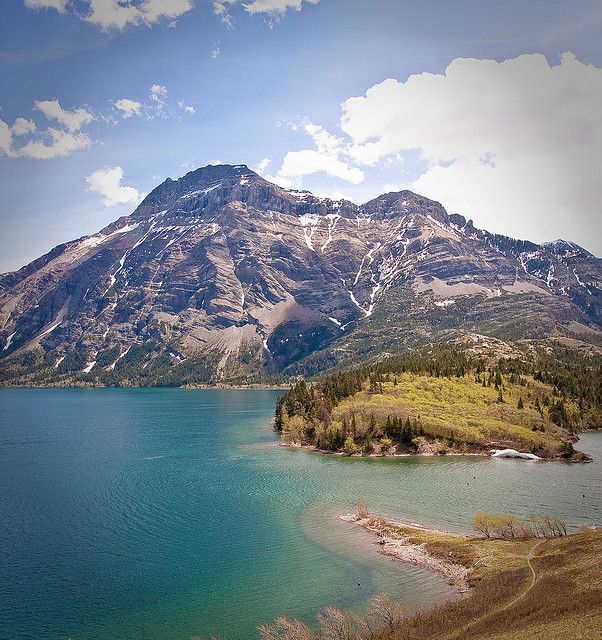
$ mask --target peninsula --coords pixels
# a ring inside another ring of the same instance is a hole
[[[354,455],[397,455],[488,454],[498,450],[515,450],[526,453],[525,457],[554,458],[584,461],[589,458],[573,448],[581,430],[598,427],[602,421],[600,379],[588,366],[564,363],[551,358],[540,357],[533,361],[500,358],[493,365],[458,349],[438,348],[387,358],[372,366],[326,376],[313,384],[300,379],[278,402],[274,426],[288,442],[297,443],[323,451]]]

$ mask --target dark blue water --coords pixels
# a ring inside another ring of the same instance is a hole
[[[281,614],[313,620],[322,605],[359,606],[377,591],[391,591],[412,606],[428,605],[452,592],[438,575],[379,556],[364,533],[333,518],[336,513],[352,510],[358,496],[365,496],[372,511],[408,520],[463,530],[477,510],[551,513],[565,517],[571,525],[600,523],[600,464],[582,465],[468,458],[372,460],[328,457],[279,447],[269,426],[277,391],[114,390],[5,390],[0,390],[0,639],[169,640],[219,633],[229,640],[255,637],[255,627]],[[580,447],[602,456],[602,434],[586,434]]]

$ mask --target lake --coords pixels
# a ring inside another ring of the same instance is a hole
[[[602,433],[585,433],[578,447],[594,455],[595,462],[587,465],[469,457],[370,459],[329,456],[281,447],[269,424],[279,391],[153,389],[0,389],[0,638],[48,640],[172,640],[219,634],[227,640],[254,639],[256,626],[282,614],[312,621],[323,606],[360,607],[375,593],[388,590],[411,607],[428,606],[454,593],[437,574],[380,556],[367,532],[336,519],[336,514],[352,511],[359,497],[364,496],[372,513],[464,532],[476,511],[552,514],[564,517],[571,527],[601,522]]]

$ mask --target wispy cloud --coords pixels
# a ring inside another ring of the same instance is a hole
[[[299,11],[303,8],[304,4],[318,4],[321,0],[212,0],[214,13],[230,28],[234,28],[234,19],[230,12],[230,7],[237,6],[241,6],[249,14],[261,14],[265,16],[270,26],[283,17],[288,10],[294,10]]]
[[[114,106],[121,112],[122,117],[126,119],[131,117],[135,115],[140,115],[141,113],[142,104],[138,101],[125,98],[118,100],[114,102]]]
[[[124,119],[128,119],[134,116],[139,116],[149,120],[157,118],[163,119],[176,118],[181,118],[179,111],[189,114],[194,114],[196,111],[195,107],[181,100],[178,101],[174,104],[169,102],[168,91],[166,86],[156,83],[150,86],[148,97],[145,99],[125,98],[121,98],[113,102],[113,106],[117,109],[117,113]]]
[[[178,108],[187,113],[192,114],[196,113],[196,109],[192,106],[184,103],[180,101],[180,102],[176,103],[178,104]]]
[[[160,107],[163,107],[165,104],[165,99],[167,95],[167,87],[157,84],[153,84],[150,89],[149,97],[154,103]]]

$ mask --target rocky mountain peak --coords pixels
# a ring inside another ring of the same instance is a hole
[[[564,256],[568,256],[581,255],[589,257],[593,257],[592,254],[579,245],[573,242],[561,239],[556,239],[558,240],[547,242],[542,244],[547,250],[557,255]]]
[[[178,180],[167,179],[148,195],[131,216],[135,219],[147,219],[161,215],[164,220],[179,220],[183,217],[210,218],[213,213],[224,208],[239,203],[239,209],[250,211],[255,210],[279,212],[299,217],[309,216],[325,216],[335,211],[338,216],[355,218],[360,212],[356,204],[346,200],[335,200],[317,196],[308,191],[282,188],[266,180],[245,165],[210,165],[190,172]]]
[[[380,196],[366,203],[360,207],[362,214],[372,218],[381,220],[416,214],[424,216],[430,216],[438,222],[444,224],[449,223],[449,218],[443,206],[437,202],[414,193],[408,190],[404,190],[399,192],[391,192]]]
[[[464,232],[469,235],[473,235],[476,231],[472,219],[466,220],[466,218],[460,214],[455,213],[453,214],[449,214],[449,223],[456,229]]]
[[[190,172],[177,180],[167,179],[157,187],[149,193],[133,214],[137,218],[144,218],[164,212],[188,215],[205,209],[212,204],[222,204],[248,196],[248,192],[259,187],[267,187],[271,185],[245,165],[209,165]]]
[[[307,372],[433,341],[475,332],[503,339],[538,339],[561,335],[600,343],[602,320],[602,262],[573,243],[561,241],[542,246],[478,230],[458,214],[448,215],[440,203],[406,190],[382,195],[361,206],[275,185],[243,165],[211,165],[159,184],[130,216],[123,217],[97,233],[63,244],[15,273],[0,278],[0,381],[39,371],[55,380],[79,375],[84,383],[96,377],[104,383],[168,383],[174,368],[186,380],[227,378],[283,372]],[[2,366],[10,370],[2,379]]]

